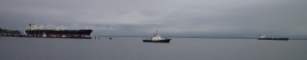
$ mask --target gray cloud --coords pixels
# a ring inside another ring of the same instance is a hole
[[[307,21],[307,11],[307,6],[306,8],[307,1],[301,0],[0,0],[0,19],[1,27],[12,27],[21,29],[23,27],[27,24],[31,23],[38,24],[71,25],[82,25],[91,26],[98,31],[110,34],[138,34],[142,33],[151,32],[156,29],[160,30],[162,32],[174,33],[179,34],[194,34],[213,34],[257,34],[261,33],[276,34],[287,34],[292,35],[294,34],[307,35],[307,24],[305,24]]]

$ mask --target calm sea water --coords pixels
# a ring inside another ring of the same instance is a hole
[[[4,37],[0,37],[0,60],[307,60],[307,40],[300,40],[278,41],[270,41],[250,39],[211,39],[189,38],[175,38],[169,43],[143,43],[141,38],[114,38],[113,40],[109,40],[105,38],[95,39],[68,39],[36,38],[22,38]]]

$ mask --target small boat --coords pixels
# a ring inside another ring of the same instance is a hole
[[[279,38],[273,37],[267,37],[266,35],[262,35],[257,39],[260,40],[289,40],[289,38],[277,37]]]
[[[143,42],[150,42],[163,43],[169,43],[171,39],[169,38],[163,38],[159,35],[160,34],[156,32],[153,36],[154,37],[152,37],[149,39],[144,39]]]

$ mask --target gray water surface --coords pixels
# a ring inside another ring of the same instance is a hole
[[[141,38],[114,38],[113,40],[109,40],[105,38],[95,39],[71,39],[49,38],[24,38],[4,37],[0,37],[0,60],[307,60],[307,40],[300,40],[278,41],[265,40],[245,39],[221,39],[187,38],[175,38],[169,43],[143,43]]]

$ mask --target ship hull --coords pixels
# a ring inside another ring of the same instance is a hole
[[[171,39],[167,39],[159,40],[154,40],[147,39],[143,40],[143,42],[147,42],[160,43],[169,43]]]
[[[25,36],[30,37],[37,37],[52,38],[83,38],[88,39],[92,38],[90,36],[92,32],[92,30],[90,29],[82,29],[80,30],[27,30],[25,31],[27,35]]]
[[[289,38],[258,38],[258,40],[289,40]]]

